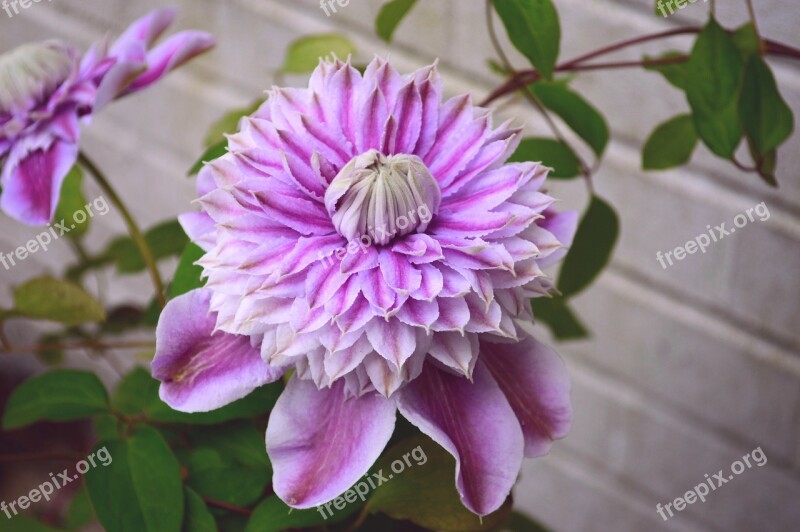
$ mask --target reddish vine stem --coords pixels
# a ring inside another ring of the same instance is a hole
[[[202,497],[205,503],[210,506],[240,514],[242,515],[251,516],[253,512],[249,509],[213,499]]]
[[[699,32],[701,28],[682,28],[680,29],[667,31],[622,41],[583,55],[556,66],[554,70],[559,72],[596,70],[633,67],[654,66],[688,61],[688,56],[680,56],[642,60],[634,60],[603,63],[585,64],[586,61],[641,43],[672,36]],[[539,80],[542,76],[535,70],[529,69],[516,72],[504,83],[489,94],[479,105],[486,106],[500,98]],[[765,54],[776,55],[800,59],[800,49],[767,39],[763,41],[765,45]]]

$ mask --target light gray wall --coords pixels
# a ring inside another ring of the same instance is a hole
[[[612,265],[596,286],[576,300],[576,308],[594,334],[589,341],[560,346],[574,378],[575,429],[547,458],[526,463],[516,494],[518,505],[558,530],[766,530],[789,531],[800,527],[800,281],[800,139],[796,134],[779,152],[781,189],[773,190],[699,149],[690,165],[667,173],[645,173],[638,168],[641,144],[656,124],[688,108],[682,96],[654,73],[618,71],[582,75],[574,84],[607,115],[614,138],[596,180],[596,189],[620,210],[623,234]],[[393,47],[376,40],[371,27],[381,1],[352,0],[334,16],[326,17],[315,0],[181,0],[180,26],[202,28],[219,36],[219,48],[152,89],[107,108],[85,133],[85,147],[109,172],[145,226],[185,211],[194,194],[184,172],[199,154],[206,126],[231,106],[246,104],[270,84],[289,41],[306,33],[335,30],[348,32],[364,58],[385,53],[404,71],[440,58],[448,92],[471,91],[479,100],[494,84],[484,62],[492,54],[483,25],[483,2],[476,0],[424,0],[400,28]],[[691,4],[668,21],[653,15],[651,0],[557,0],[563,27],[562,57],[566,58],[621,39],[684,24],[702,24],[706,3]],[[10,20],[0,11],[0,51],[29,40],[58,36],[86,45],[110,28],[114,32],[161,1],[54,0],[37,4]],[[747,471],[666,523],[656,514],[654,505],[671,501],[711,475],[760,445],[768,457],[767,466]],[[667,251],[725,221],[763,201],[772,215],[665,270],[656,261],[656,251]],[[795,0],[755,0],[762,32],[799,48],[800,7]],[[0,272],[2,298],[6,298],[9,286],[43,269],[60,270],[68,253],[55,250],[28,260],[24,268]],[[800,109],[800,63],[773,61],[781,90],[794,110]],[[12,249],[36,233],[0,217],[0,252]],[[97,223],[89,246],[101,248],[110,232],[122,228],[113,211]],[[723,25],[745,20],[744,1],[717,1]],[[556,183],[551,188],[569,206],[580,206],[585,199],[582,186]],[[526,108],[511,105],[501,111],[526,123],[530,132],[544,133],[540,119]],[[146,278],[127,279],[119,298],[144,292]],[[688,39],[675,38],[670,47],[686,50]],[[663,43],[646,48],[652,53],[665,49]],[[11,333],[21,338],[27,333],[21,328]]]

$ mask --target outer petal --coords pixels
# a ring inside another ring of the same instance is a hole
[[[13,150],[3,169],[2,183],[3,189],[0,205],[3,211],[20,222],[32,225],[44,225],[51,221],[59,200],[61,187],[64,179],[77,158],[78,146],[74,144],[56,140],[46,148],[37,148],[17,158]]]
[[[463,377],[454,375],[427,364],[420,376],[398,392],[398,407],[402,415],[450,452],[456,458],[456,484],[464,505],[478,515],[487,515],[500,507],[510,492],[521,466],[523,455],[523,435],[514,413],[499,387],[487,370],[480,365],[475,367],[473,383]]]
[[[526,334],[520,343],[490,343],[482,340],[480,362],[485,364],[500,386],[521,424],[525,440],[525,456],[534,457],[547,454],[554,440],[564,437],[568,432],[571,424],[572,412],[569,394],[570,390],[569,378],[565,364],[552,349]]]
[[[271,414],[266,435],[267,450],[274,469],[273,486],[276,494],[289,505],[296,508],[310,508],[329,501],[344,492],[365,474],[381,453],[393,433],[395,422],[395,403],[374,393],[358,397],[345,397],[344,380],[339,380],[328,389],[318,390],[313,382],[299,379],[295,376],[290,381]]]
[[[199,412],[213,410],[245,396],[258,387],[280,378],[282,370],[271,367],[261,360],[260,349],[252,347],[249,337],[232,335],[222,332],[212,334],[216,319],[209,311],[210,291],[201,289],[189,292],[169,302],[163,311],[156,332],[156,355],[152,365],[153,376],[162,382],[160,390],[161,398],[174,409],[186,412]]]
[[[147,69],[134,80],[125,92],[130,93],[144,88],[158,80],[169,72],[208,50],[214,46],[216,42],[212,35],[198,31],[185,31],[174,35],[153,49],[147,56]]]

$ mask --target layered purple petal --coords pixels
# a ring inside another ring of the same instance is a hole
[[[547,454],[554,440],[565,437],[571,425],[572,411],[569,394],[570,384],[566,366],[559,356],[552,349],[526,334],[521,341],[516,343],[493,343],[482,341],[480,347],[481,356],[480,363],[485,364],[500,387],[519,420],[525,439],[525,457],[535,457]]]
[[[420,376],[398,392],[398,408],[401,414],[455,457],[456,461],[456,484],[464,505],[478,515],[486,515],[498,509],[509,494],[519,472],[523,456],[523,435],[515,414],[498,385],[486,369],[478,365],[473,374],[473,382],[427,364]]]
[[[162,382],[160,390],[161,398],[174,409],[186,412],[204,412],[218,408],[247,395],[256,388],[280,378],[284,370],[271,367],[262,361],[259,348],[251,346],[250,337],[233,335],[222,332],[213,333],[216,320],[214,315],[209,311],[210,291],[199,289],[180,296],[169,302],[162,312],[156,332],[156,355],[152,363],[152,375]]]
[[[267,450],[274,470],[273,489],[282,500],[294,508],[309,508],[327,502],[344,492],[362,477],[377,459],[393,433],[395,422],[395,403],[373,393],[356,398],[346,396],[343,381],[337,381],[331,388],[319,390],[312,381],[298,379],[295,375],[290,381],[271,413],[266,435]]]

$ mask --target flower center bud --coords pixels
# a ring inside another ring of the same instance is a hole
[[[68,78],[75,64],[75,59],[71,51],[66,45],[56,41],[33,43],[20,46],[0,56],[0,112],[25,111],[31,110],[44,100]]]
[[[325,205],[338,232],[350,241],[366,236],[377,245],[385,245],[395,238],[415,232],[423,232],[438,211],[441,201],[441,193],[439,185],[419,157],[405,154],[386,156],[374,149],[356,157],[343,167],[325,192]]]

